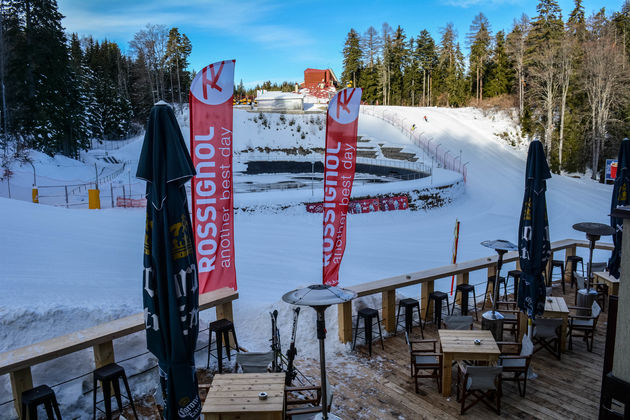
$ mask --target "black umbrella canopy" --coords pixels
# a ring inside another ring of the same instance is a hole
[[[169,105],[156,104],[151,111],[136,176],[147,181],[147,207],[144,252],[143,298],[148,349],[158,358],[161,385],[166,406],[164,413],[167,419],[197,419],[201,411],[194,360],[194,352],[198,335],[198,282],[196,268],[196,258],[184,184],[196,174],[173,112]]]
[[[518,306],[531,318],[543,314],[546,291],[542,273],[551,254],[545,192],[546,188],[546,182],[551,176],[542,145],[540,141],[534,140],[530,145],[527,159],[524,197],[519,226],[518,244],[519,252],[519,260],[522,273],[518,296]]]
[[[618,157],[617,175],[614,184],[611,203],[611,212],[618,207],[624,206],[630,204],[630,140],[624,138],[620,146]],[[613,237],[614,249],[608,263],[608,267],[610,274],[616,278],[619,278],[620,274],[619,270],[621,261],[621,248],[623,219],[611,216],[610,224],[615,230]]]

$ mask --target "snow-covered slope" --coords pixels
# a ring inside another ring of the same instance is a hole
[[[118,209],[95,211],[59,208],[0,198],[0,230],[3,234],[0,244],[0,352],[141,310],[141,255],[144,227],[144,211],[135,209]],[[494,133],[516,130],[512,121],[503,114],[484,115],[476,109],[409,108],[390,107],[392,111],[416,124],[418,129],[454,154],[462,153],[464,163],[469,161],[467,191],[450,206],[428,211],[405,211],[350,215],[347,247],[340,273],[341,285],[346,286],[450,263],[453,226],[456,218],[461,221],[459,261],[488,255],[488,250],[479,245],[482,240],[502,238],[515,242],[523,191],[526,150],[514,149]],[[321,281],[321,215],[293,211],[288,213],[237,213],[235,217],[237,278],[240,298],[235,304],[236,327],[241,345],[251,350],[267,350],[269,322],[267,311],[273,307],[281,308],[282,336],[288,338],[289,308],[279,301],[282,294],[294,288]],[[555,176],[548,183],[548,207],[552,240],[583,236],[571,229],[572,224],[581,221],[606,222],[612,188],[589,180]],[[310,125],[305,140],[285,126],[281,131],[277,114],[267,118],[271,128],[260,129],[242,122],[259,115],[238,111],[235,118],[235,137],[238,151],[259,147],[281,148],[298,146],[323,147],[323,132],[316,124]],[[413,148],[406,136],[376,118],[360,115],[359,133],[385,142]],[[37,382],[58,383],[71,375],[89,371],[88,354],[66,371],[52,364],[39,365],[34,371]],[[301,357],[316,354],[312,311],[305,310],[298,335]],[[79,415],[92,401],[76,401],[77,385],[69,384],[61,403],[72,406],[69,412]],[[137,159],[139,140],[113,153],[121,159]],[[346,350],[336,341],[336,323],[329,322],[329,352]],[[7,376],[0,378],[0,403],[12,398]],[[120,346],[122,354],[137,354],[143,351],[141,337],[132,341],[136,346]],[[11,404],[0,406],[0,418],[11,418]],[[138,371],[146,368],[147,358],[127,368]],[[486,272],[471,273],[471,283],[481,282]],[[408,296],[419,296],[419,286],[400,291]],[[450,285],[450,278],[436,283],[436,288],[446,290]],[[327,314],[332,322],[337,318],[332,307]],[[604,260],[608,255],[598,252],[595,260]],[[258,195],[255,200],[265,200],[265,195]],[[183,133],[187,137],[186,120]]]

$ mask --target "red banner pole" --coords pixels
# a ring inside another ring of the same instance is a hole
[[[237,288],[234,258],[233,185],[232,157],[233,105],[234,71],[235,60],[229,60],[214,63],[202,69],[196,76],[191,85],[189,97],[190,149],[197,174],[193,179],[191,185],[192,207],[192,219],[195,238],[200,294],[208,292],[224,287]]]
[[[346,239],[347,216],[356,166],[357,134],[359,109],[362,91],[358,88],[347,88],[337,93],[330,101],[327,114],[324,186],[323,221],[323,284],[335,286],[339,283],[339,268],[345,251]]]

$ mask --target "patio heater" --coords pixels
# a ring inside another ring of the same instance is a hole
[[[325,319],[325,311],[330,305],[348,302],[357,296],[354,291],[349,290],[327,285],[317,284],[294,290],[283,295],[282,300],[290,304],[306,306],[312,307],[317,313],[317,319],[316,323],[317,335],[319,342],[322,397],[321,398],[322,410],[314,419],[332,420],[340,418],[332,414],[328,413],[327,389],[325,365],[325,340],[326,336]]]
[[[613,235],[615,231],[610,225],[600,223],[588,222],[582,222],[573,225],[573,229],[586,233],[586,236],[589,242],[589,261],[587,275],[586,289],[580,289],[577,293],[577,305],[583,307],[590,308],[597,295],[597,291],[591,289],[592,273],[592,263],[593,251],[595,247],[595,243],[599,240],[601,236],[606,236]]]
[[[482,246],[494,249],[498,255],[497,268],[493,290],[492,303],[492,309],[482,314],[482,329],[491,331],[496,341],[502,341],[503,337],[503,330],[504,316],[496,310],[496,303],[498,299],[499,283],[500,272],[502,267],[504,254],[509,251],[517,251],[517,245],[505,240],[489,240],[480,243]]]

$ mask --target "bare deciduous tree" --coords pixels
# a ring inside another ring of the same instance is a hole
[[[555,42],[549,42],[545,48],[541,48],[536,52],[532,58],[532,63],[529,69],[531,77],[531,90],[534,97],[540,104],[543,115],[542,121],[544,122],[544,144],[548,155],[551,150],[554,125],[554,109],[558,99],[558,92],[560,84],[558,57],[559,44]]]
[[[609,22],[594,18],[589,21],[590,30],[584,48],[584,63],[583,67],[584,85],[591,111],[592,125],[592,178],[596,179],[600,155],[607,137],[607,127],[612,118],[612,111],[624,103],[628,95],[628,84],[630,80],[628,73],[624,65],[625,58],[622,44],[618,42],[614,29]]]
[[[519,116],[523,117],[524,99],[524,71],[525,67],[524,60],[526,52],[526,42],[530,26],[529,19],[524,13],[518,22],[515,19],[513,31],[507,36],[507,52],[514,63],[514,67],[516,74],[516,80],[518,85],[519,105]]]
[[[133,39],[130,43],[130,51],[137,56],[141,53],[144,57],[149,77],[151,93],[154,101],[165,98],[165,93],[163,84],[165,67],[165,58],[167,54],[168,31],[167,26],[147,24],[146,27],[135,34]]]
[[[573,71],[575,47],[575,40],[565,32],[564,39],[562,40],[558,50],[558,71],[560,90],[560,121],[558,151],[559,164],[562,168],[563,156],[564,128],[566,101]]]

